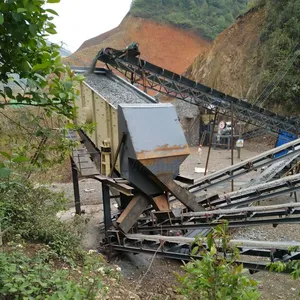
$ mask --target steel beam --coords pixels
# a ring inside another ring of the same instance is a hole
[[[232,166],[230,166],[205,176],[195,182],[195,184],[188,187],[189,190],[194,193],[201,191],[225,181],[238,177],[247,173],[251,171],[256,170],[268,164],[281,160],[286,159],[289,157],[294,156],[298,153],[300,154],[300,139],[296,140],[265,152],[254,157],[250,158]],[[280,157],[275,156],[279,153],[284,150],[288,150],[288,152]]]
[[[76,165],[72,157],[70,157],[72,173],[73,189],[74,193],[75,209],[76,214],[81,214],[81,210],[80,195],[79,188],[78,173]]]
[[[238,221],[230,221],[228,226],[231,228],[236,228],[253,226],[266,225],[292,224],[300,224],[300,217],[299,212],[297,217],[273,218],[257,219],[253,219]],[[140,232],[158,232],[172,230],[176,231],[177,230],[185,230],[206,229],[213,228],[220,225],[224,224],[224,222],[220,221],[215,222],[213,221],[210,223],[201,223],[173,225],[151,226],[143,227],[139,227],[138,230]],[[173,222],[178,221],[176,220],[172,220]],[[224,216],[224,220],[227,218]],[[196,219],[195,217],[195,221],[197,221]]]
[[[104,221],[105,231],[107,235],[109,229],[111,228],[112,224],[111,212],[110,201],[109,187],[107,184],[103,183],[102,184],[102,191],[103,203],[104,217]]]
[[[249,240],[237,239],[233,239],[228,242],[229,246],[233,247],[246,248],[270,250],[286,250],[287,252],[292,248],[300,248],[300,242],[296,242],[280,241],[282,242],[274,241],[265,241]],[[170,243],[183,244],[191,246],[195,243],[195,238],[192,238],[180,236],[169,236],[157,235],[135,234],[126,234],[126,239],[138,241],[143,242],[145,241],[160,242],[162,241]],[[204,238],[201,240],[205,246],[207,241],[205,237]],[[221,244],[221,240],[216,240],[216,244]]]
[[[111,244],[111,247],[117,251],[131,253],[144,253],[152,255],[156,254],[155,255],[171,259],[174,259],[184,261],[189,261],[192,259],[201,259],[204,257],[200,256],[193,256],[189,254],[179,253],[181,252],[163,251],[162,250],[158,251],[157,249],[145,248],[134,246],[127,246],[115,244]],[[252,271],[270,271],[269,262],[254,262],[243,260],[236,260],[235,262],[238,264],[243,264],[243,267]],[[283,271],[283,273],[288,273],[287,271]]]
[[[217,208],[230,208],[252,203],[256,201],[259,201],[275,197],[276,196],[288,193],[294,192],[300,189],[300,174],[290,176],[286,177],[266,183],[260,184],[243,189],[233,192],[225,194],[220,195],[215,195],[202,200],[200,203],[203,207],[210,208],[212,207]]]

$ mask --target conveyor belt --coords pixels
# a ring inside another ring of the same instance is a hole
[[[235,209],[226,209],[208,210],[204,212],[190,212],[181,214],[181,215],[151,226],[151,222],[138,227],[138,232],[161,232],[171,230],[194,230],[207,228],[213,228],[223,223],[224,220],[229,221],[229,228],[237,228],[245,226],[253,226],[270,224],[275,225],[286,223],[291,224],[300,223],[300,203],[285,203],[287,204],[264,206],[250,207],[246,207]]]
[[[237,246],[243,248],[250,248],[270,250],[270,249],[285,250],[287,251],[291,248],[300,248],[300,242],[276,241],[262,241],[241,239],[235,240],[233,239],[228,242],[229,246],[233,247]],[[134,234],[126,234],[126,239],[140,241],[140,242],[147,241],[158,242],[162,241],[171,243],[191,245],[195,242],[194,238],[185,237],[181,236],[168,236],[156,235]],[[202,243],[206,244],[206,239],[204,238]],[[219,242],[217,239],[216,243],[219,244]]]
[[[264,166],[280,160],[280,161],[295,156],[298,152],[300,155],[300,139],[296,140],[265,152],[254,157],[250,158],[232,166],[228,167],[205,176],[198,180],[192,185],[188,188],[191,192],[195,193],[206,189],[225,181],[227,181],[245,174],[251,171],[256,170]],[[279,157],[275,156],[284,150],[288,150],[288,152]]]
[[[284,194],[288,194],[300,190],[300,174],[295,175],[286,177],[273,181],[249,187],[248,188],[221,195],[215,195],[202,200],[200,204],[206,208],[214,207],[217,208],[231,208],[243,205],[248,205],[256,201],[260,201],[272,198]]]
[[[199,254],[195,255],[191,255],[190,251],[195,240],[192,238],[188,238],[180,236],[147,235],[139,234],[128,234],[118,242],[113,243],[109,246],[118,251],[134,253],[144,253],[153,254],[173,259],[183,260],[187,261],[191,259],[200,259],[203,257]],[[243,267],[255,271],[268,271],[270,266],[269,262],[298,260],[300,257],[298,250],[300,243],[290,242],[269,242],[249,240],[230,240],[228,244],[232,247],[236,247],[239,249],[242,259],[236,261],[237,264],[243,264]],[[216,251],[223,253],[223,249],[219,248]],[[293,251],[289,250],[292,248],[296,250]],[[252,258],[248,260],[247,258],[252,256]],[[265,261],[267,257],[270,261]],[[205,247],[205,239],[203,244]],[[176,246],[181,244],[181,247]],[[253,256],[254,256],[256,261],[254,261]]]
[[[271,131],[277,132],[281,129],[293,133],[297,132],[299,127],[299,120],[285,117],[251,104],[241,99],[236,98],[191,80],[187,78],[157,66],[139,58],[139,52],[129,49],[121,50],[117,50],[110,48],[106,48],[101,50],[97,56],[99,60],[116,69],[126,76],[130,80],[132,84],[142,85],[144,88],[148,88],[167,95],[172,96],[198,106],[202,106],[206,108],[218,108],[220,113],[231,115],[233,109],[236,119],[261,127]]]
[[[292,133],[298,132],[299,124],[299,119],[284,117],[200,84],[172,72],[166,70],[140,59],[138,51],[130,49],[118,50],[108,48],[102,50],[97,57],[101,61],[123,73],[132,84],[139,85],[167,95],[172,96],[194,105],[212,109],[218,108],[219,113],[230,115],[234,113],[236,119],[247,122],[273,132],[277,133],[280,129]],[[150,235],[151,233],[168,233],[179,230],[183,234],[188,230],[198,230],[202,228],[212,228],[223,223],[223,219],[229,220],[229,227],[236,227],[265,224],[300,223],[300,203],[289,203],[279,206],[257,207],[247,207],[240,209],[229,209],[209,210],[197,213],[183,213],[179,216],[170,218],[163,221],[149,216],[139,219],[134,228],[139,233],[143,232],[149,235],[128,235],[124,237],[119,230],[106,230],[107,237],[111,234],[110,246],[116,250],[137,253],[153,253],[167,257],[187,260],[191,258],[190,252],[182,253],[175,252],[175,248],[181,245],[188,246],[192,239],[184,237],[170,237]],[[204,177],[188,188],[190,192],[196,194],[200,191],[224,181],[232,179],[271,163],[279,161],[288,161],[300,154],[300,139],[264,153],[257,156]],[[228,207],[248,204],[253,201],[272,195],[294,191],[299,188],[299,176],[291,177],[277,182],[269,183],[235,193],[226,198],[211,199],[203,205],[211,208],[224,206]],[[269,257],[271,261],[281,260],[286,261],[300,258],[300,253],[290,253],[288,247],[300,245],[292,243],[246,241],[230,241],[235,245],[240,242],[239,248],[243,256],[259,256],[264,258]],[[245,260],[237,263],[243,263],[245,267],[254,270],[266,270],[268,263],[264,261],[258,263]],[[279,158],[276,154],[281,153],[283,149],[289,151]],[[109,190],[106,190],[106,197],[109,204]],[[106,184],[114,184],[104,177]],[[102,74],[102,70],[96,70],[96,73]],[[106,213],[107,217],[111,218],[110,214]],[[164,246],[159,249],[160,244]],[[199,255],[194,258],[201,258]]]

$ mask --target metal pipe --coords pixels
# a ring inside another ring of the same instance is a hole
[[[215,112],[213,123],[213,125],[211,129],[210,135],[209,146],[207,158],[205,168],[204,177],[207,174],[208,166],[211,150],[212,143],[214,130],[218,112],[218,107]]]
[[[233,125],[234,117],[233,113],[234,115],[234,107],[232,101],[231,103],[231,164],[233,167],[234,163],[234,148],[233,150],[234,146],[233,133],[233,127],[234,129]],[[234,179],[232,179],[231,182],[231,190],[234,191]]]
[[[79,186],[78,177],[78,173],[75,162],[74,161],[72,158],[73,157],[70,157],[71,163],[72,174],[73,188],[74,192],[75,210],[76,214],[81,214],[81,206],[80,199]]]

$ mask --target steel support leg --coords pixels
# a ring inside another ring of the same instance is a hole
[[[234,145],[233,134],[233,130],[234,126],[233,128],[234,116],[234,107],[232,102],[231,104],[231,164],[233,167],[234,163]],[[231,190],[234,191],[234,181],[232,178],[231,183]]]
[[[210,126],[211,133],[210,131],[209,147],[206,161],[204,176],[207,175],[209,159],[210,159],[211,147],[212,147],[213,137],[216,121],[218,113],[218,107],[215,112],[213,123],[213,126],[212,127]]]
[[[107,232],[111,227],[112,225],[111,214],[110,199],[109,188],[106,184],[102,183],[102,191],[103,201],[104,219],[105,231]]]
[[[75,209],[76,214],[81,214],[81,207],[80,198],[79,187],[78,176],[78,172],[75,164],[72,158],[72,156],[70,159],[71,161],[73,186],[74,193]]]

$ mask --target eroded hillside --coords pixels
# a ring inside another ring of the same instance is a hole
[[[205,54],[200,54],[188,70],[187,75],[197,81],[234,96],[247,99],[253,103],[289,115],[297,115],[300,110],[300,104],[299,100],[300,94],[300,33],[300,2],[296,0],[283,1],[271,0],[257,0],[255,7],[243,16],[239,17],[235,23],[221,33]]]
[[[211,47],[206,53],[200,54],[189,68],[186,75],[197,81],[205,84],[211,87],[240,98],[253,98],[259,92],[260,78],[258,75],[262,73],[262,69],[261,44],[260,37],[265,21],[265,11],[263,9],[259,10],[249,11],[245,16],[241,17],[231,26],[226,30],[220,34]]]
[[[118,27],[112,30],[87,41],[70,57],[65,61],[72,65],[89,65],[100,49],[104,47],[111,47],[119,49],[123,49],[132,42],[138,42],[139,44],[143,59],[147,60],[178,73],[184,72],[193,61],[198,54],[204,52],[208,47],[210,43],[197,34],[168,25],[162,25],[158,24],[153,21],[135,17],[128,15],[121,23]]]

